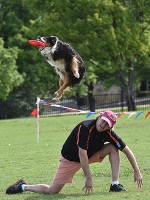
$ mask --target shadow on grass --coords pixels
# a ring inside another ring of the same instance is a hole
[[[56,200],[70,198],[70,199],[73,198],[79,198],[80,200],[81,196],[85,196],[86,195],[78,194],[56,194],[52,195],[40,194],[34,194],[36,195],[31,194],[31,196],[25,197],[24,200],[47,200],[51,199],[52,200]]]
[[[89,195],[87,194],[82,193],[78,194],[80,193],[66,194],[56,194],[52,195],[40,194],[32,194],[31,192],[31,196],[25,197],[24,196],[23,200],[59,200],[68,199],[75,200],[80,199],[78,200],[85,199],[89,198],[89,200],[91,195],[92,199],[98,199],[96,198],[100,195],[105,197],[106,196],[110,197],[112,193],[110,193],[107,191],[105,192],[96,192],[95,194],[95,192]],[[94,196],[96,197],[93,197]]]

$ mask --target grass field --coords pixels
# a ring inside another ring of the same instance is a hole
[[[70,200],[95,200],[99,199],[104,200],[121,200],[125,199],[132,200],[150,200],[150,161],[149,157],[150,145],[150,141],[149,137],[150,131],[150,116],[145,120],[143,115],[136,119],[134,115],[129,120],[127,114],[119,118],[115,130],[118,134],[128,145],[133,151],[136,157],[143,176],[143,189],[138,189],[137,185],[133,181],[133,171],[127,159],[123,153],[120,153],[121,160],[120,173],[120,182],[129,191],[126,193],[108,193],[111,182],[110,164],[107,157],[102,164],[94,164],[90,166],[93,177],[94,193],[88,196],[81,191],[84,184],[84,177],[81,169],[75,176],[72,184],[67,184],[63,189],[60,194],[54,195],[35,194],[28,192],[22,194],[10,196],[4,194],[7,187],[18,179],[23,177],[29,184],[42,183],[50,184],[53,179],[56,169],[59,163],[59,157],[62,145],[72,129],[78,122],[85,119],[85,115],[75,115],[73,116],[67,116],[44,118],[40,118],[40,142],[36,144],[36,118],[30,118],[25,119],[3,120],[0,121],[0,200],[8,199],[9,200],[61,200],[65,199]],[[89,119],[96,117],[92,116]]]

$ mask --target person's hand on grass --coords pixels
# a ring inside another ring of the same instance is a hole
[[[142,178],[142,174],[141,174],[140,170],[136,170],[138,171],[134,171],[134,182],[137,182],[139,188],[142,188],[143,184]]]
[[[92,176],[91,178],[86,178],[85,183],[85,185],[82,190],[85,191],[85,194],[89,194],[93,192],[92,180]]]

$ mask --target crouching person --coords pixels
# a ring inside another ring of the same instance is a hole
[[[107,111],[100,114],[96,119],[88,120],[81,122],[74,128],[65,142],[62,148],[61,152],[60,163],[58,167],[53,181],[51,185],[41,184],[37,184],[31,185],[27,184],[25,180],[21,179],[14,184],[8,187],[5,194],[13,194],[20,193],[28,191],[37,193],[54,194],[59,193],[65,185],[67,183],[71,183],[74,176],[77,171],[82,168],[85,177],[85,181],[83,189],[87,194],[92,193],[93,189],[92,177],[89,165],[96,162],[102,162],[106,156],[109,156],[109,159],[111,167],[112,177],[112,182],[109,191],[112,192],[126,192],[126,189],[119,182],[119,152],[117,151],[121,150],[127,157],[133,169],[134,173],[134,179],[137,183],[139,188],[143,187],[142,186],[142,176],[138,165],[135,156],[131,150],[125,143],[112,129],[116,122],[117,118],[115,114],[111,111]]]

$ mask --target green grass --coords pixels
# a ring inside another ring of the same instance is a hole
[[[144,119],[145,114],[136,119],[133,115],[129,120],[127,115],[123,115],[122,117],[118,118],[118,122],[115,128],[115,130],[118,134],[128,145],[133,151],[136,157],[143,176],[143,182],[144,184],[142,189],[138,189],[137,185],[133,181],[133,171],[127,159],[123,153],[120,153],[121,158],[120,175],[120,182],[129,191],[126,193],[117,193],[113,194],[108,192],[111,181],[110,165],[107,157],[101,164],[94,164],[90,166],[93,177],[94,193],[88,197],[81,191],[84,184],[84,177],[81,169],[75,176],[72,184],[67,184],[63,189],[60,194],[54,195],[49,195],[37,194],[28,192],[18,195],[9,196],[5,195],[5,191],[8,186],[18,179],[23,177],[29,184],[42,183],[50,184],[52,181],[57,167],[59,163],[59,157],[62,145],[72,129],[78,122],[85,119],[85,115],[76,115],[74,116],[67,116],[44,118],[40,118],[40,142],[36,144],[36,118],[30,118],[25,119],[3,120],[0,121],[0,199],[3,200],[7,199],[10,200],[47,200],[51,199],[60,200],[66,199],[71,200],[86,200],[84,199],[95,200],[99,199],[106,200],[110,199],[113,200],[121,200],[126,199],[131,200],[149,200],[150,187],[149,180],[150,168],[149,149],[150,117]],[[96,117],[91,115],[90,119]]]

